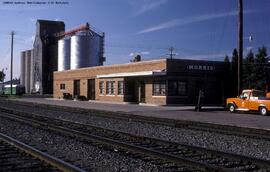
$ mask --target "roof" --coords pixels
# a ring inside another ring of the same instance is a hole
[[[63,24],[65,23],[63,21],[59,21],[49,20],[38,19],[37,22],[42,23],[48,23],[53,24],[51,23],[60,24],[60,23]]]
[[[20,83],[20,79],[15,79],[17,80],[13,80],[12,84],[14,84],[15,86],[15,84],[19,85]],[[11,84],[10,83],[10,81],[5,81],[7,82],[0,83],[0,84],[5,85]]]
[[[166,61],[166,58],[162,59],[152,60],[138,61],[140,62],[132,62],[121,64],[114,64],[110,65],[98,66],[87,67],[75,69],[68,70],[62,71],[55,71],[55,73],[61,73],[65,72],[78,71],[90,69],[95,69],[95,68],[97,69],[102,68],[117,67],[129,66],[134,65],[134,66],[143,64],[147,64],[151,63],[149,64],[156,62],[162,62]]]

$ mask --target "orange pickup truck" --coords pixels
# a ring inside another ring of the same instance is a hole
[[[228,98],[226,101],[227,106],[230,112],[241,111],[259,111],[261,115],[267,115],[268,111],[269,109],[270,111],[270,101],[269,94],[266,96],[265,92],[257,90],[243,90],[241,95],[239,97],[235,98]]]

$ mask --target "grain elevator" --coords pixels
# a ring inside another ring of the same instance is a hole
[[[92,29],[88,23],[82,25],[74,29],[65,32],[65,26],[64,22],[60,21],[38,20],[37,19],[35,40],[33,46],[33,50],[25,51],[21,52],[21,85],[25,86],[26,93],[49,94],[53,94],[53,72],[56,71],[71,70],[86,67],[97,66],[102,65],[105,60],[104,56],[104,33]]]

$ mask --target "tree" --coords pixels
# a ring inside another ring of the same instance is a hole
[[[256,57],[252,51],[249,51],[247,55],[243,60],[243,69],[242,73],[243,78],[242,79],[243,89],[253,89],[264,90],[268,91],[268,85],[270,82],[270,76],[269,78],[270,70],[270,64],[268,63],[267,54],[268,56],[266,47],[262,46],[264,47],[259,48]],[[228,87],[227,85],[228,91],[228,96],[235,96],[238,94],[237,91],[237,80],[238,66],[237,68],[238,60],[238,54],[236,49],[234,49],[232,54],[232,58],[230,67],[230,71],[228,75],[229,79],[227,79],[229,83]]]
[[[258,53],[256,55],[255,64],[255,70],[254,72],[256,76],[256,89],[264,90],[266,88],[267,82],[267,63],[266,59],[267,55],[267,51],[266,47],[262,46],[264,47],[258,49]]]
[[[226,55],[224,59],[225,64],[226,63],[230,63],[229,57]]]
[[[3,82],[5,78],[6,74],[5,75],[4,70],[3,68],[1,72],[0,70],[0,82]]]
[[[237,73],[238,65],[237,67],[238,61],[238,54],[237,49],[234,49],[232,53],[231,63],[228,56],[225,56],[224,61],[228,69],[226,74],[225,83],[225,88],[226,88],[225,92],[225,96],[228,97],[233,97],[238,95],[237,88]]]
[[[248,89],[255,88],[256,86],[256,81],[255,83],[256,77],[256,76],[254,72],[255,72],[254,59],[254,53],[250,50],[245,59],[243,59],[243,87],[244,89]]]
[[[234,96],[237,95],[238,95],[237,87],[238,83],[238,53],[237,49],[234,49],[232,54],[231,69],[231,89],[230,89],[232,93]]]
[[[238,52],[236,48],[233,50],[232,57],[232,63],[239,63],[238,62]],[[236,64],[236,65],[237,65],[238,64]]]

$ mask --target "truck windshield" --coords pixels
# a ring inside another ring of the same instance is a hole
[[[253,97],[265,97],[265,93],[262,91],[253,91],[252,95],[253,93]]]

